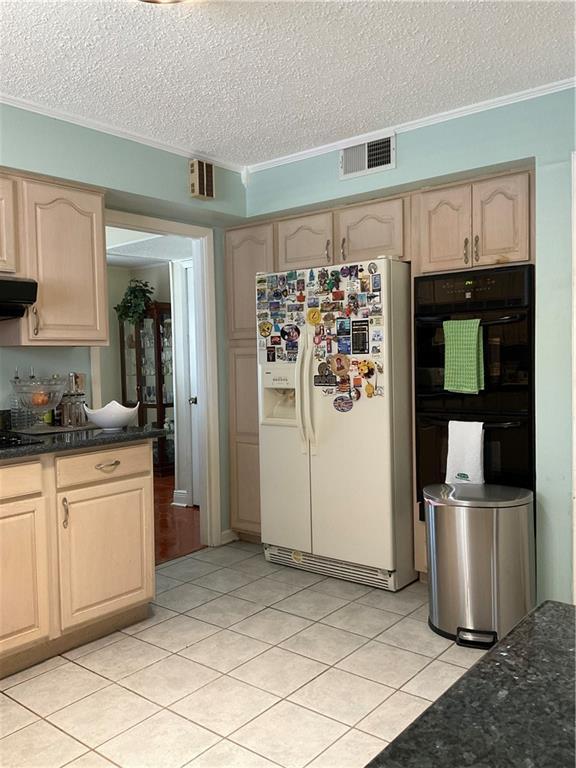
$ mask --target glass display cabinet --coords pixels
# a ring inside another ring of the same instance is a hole
[[[139,401],[138,420],[139,426],[155,426],[166,429],[168,433],[167,438],[161,438],[154,443],[154,473],[161,476],[172,474],[174,470],[174,399],[171,304],[163,302],[152,302],[143,319],[136,324],[124,321],[119,323],[121,360],[122,390],[123,405],[133,408]]]

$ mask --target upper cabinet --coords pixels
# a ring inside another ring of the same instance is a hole
[[[433,272],[447,270],[463,269],[471,265],[471,188],[469,184],[458,187],[454,187],[426,192],[421,195],[420,220],[421,224],[420,239],[420,266],[422,272]]]
[[[385,256],[400,258],[404,256],[403,239],[403,199],[397,199],[337,210],[334,215],[334,253],[336,262],[355,262]]]
[[[282,272],[300,268],[316,267],[334,262],[333,253],[332,212],[323,213],[279,221],[277,227],[278,271]]]
[[[420,271],[432,272],[480,267],[530,260],[529,173],[509,175],[470,184],[425,192],[420,195]]]
[[[472,213],[473,229],[472,256],[474,266],[483,266],[529,260],[530,256],[529,245],[529,177],[527,173],[511,175],[474,183],[472,187]]]
[[[16,208],[16,181],[6,176],[0,176],[0,272],[15,272],[17,268],[17,231]]]
[[[255,276],[257,272],[272,272],[274,268],[273,247],[273,224],[266,224],[226,232],[226,251],[225,256],[227,299],[228,335],[230,339],[256,338],[256,309]]]
[[[22,320],[8,321],[0,325],[0,344],[13,345],[87,345],[108,343],[108,320],[103,197],[102,193],[33,179],[18,179],[21,227],[19,232],[20,252],[19,274],[38,281],[38,298]]]

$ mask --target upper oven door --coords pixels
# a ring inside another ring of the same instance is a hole
[[[417,316],[415,320],[415,386],[417,411],[457,411],[485,413],[529,413],[531,408],[531,395],[533,387],[533,345],[530,312],[524,308],[517,311],[486,310],[473,314],[456,314],[437,316]],[[485,387],[478,395],[466,395],[444,391],[444,369],[445,349],[443,327],[443,320],[467,319],[471,317],[479,317],[482,325]]]

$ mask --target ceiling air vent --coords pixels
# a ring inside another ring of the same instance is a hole
[[[395,136],[391,135],[377,140],[348,147],[340,151],[340,178],[347,178],[384,170],[395,167]]]
[[[208,199],[214,198],[214,166],[210,163],[196,159],[189,160],[189,190],[191,197],[197,198]]]

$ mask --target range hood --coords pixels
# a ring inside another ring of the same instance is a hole
[[[4,276],[0,278],[0,320],[4,320],[22,317],[25,313],[28,306],[32,305],[36,301],[37,295],[37,282],[31,279],[8,277]]]

